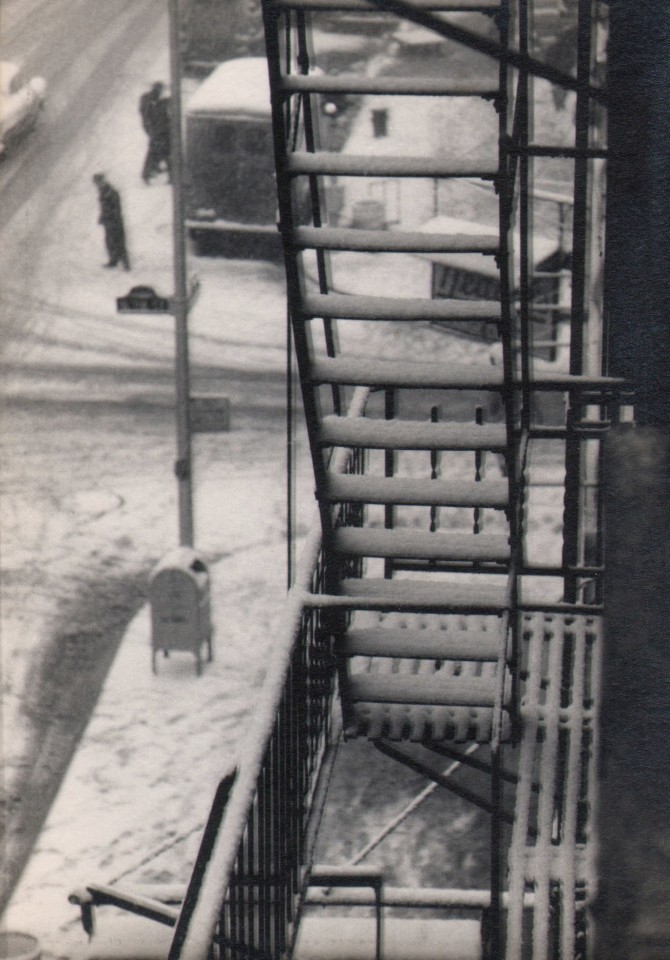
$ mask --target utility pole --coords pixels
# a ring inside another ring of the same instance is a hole
[[[168,0],[171,97],[171,169],[173,208],[173,264],[174,282],[173,311],[175,323],[175,387],[177,450],[175,469],[178,486],[179,546],[193,546],[194,537],[191,438],[189,411],[190,395],[190,380],[188,330],[189,292],[187,286],[186,257],[184,222],[181,86],[178,0]]]

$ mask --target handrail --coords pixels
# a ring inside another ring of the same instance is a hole
[[[109,885],[92,883],[73,891],[68,895],[69,902],[80,907],[82,927],[89,938],[95,935],[95,907],[103,905],[115,906],[134,914],[168,926],[174,926],[178,917],[178,908],[172,904],[181,902],[181,897],[175,900],[170,897],[170,902],[157,896],[158,888],[144,891],[127,888],[118,888]]]
[[[217,935],[222,909],[263,773],[268,757],[268,749],[277,731],[277,719],[282,709],[288,684],[295,666],[294,659],[304,633],[305,616],[319,616],[306,605],[305,598],[310,593],[319,564],[322,541],[320,515],[317,507],[312,525],[297,565],[295,582],[288,592],[285,610],[271,652],[267,675],[246,736],[241,746],[233,784],[206,862],[203,866],[196,903],[182,908],[168,960],[205,960]],[[355,390],[348,411],[349,416],[362,416],[370,390],[363,387]],[[332,459],[331,469],[338,472],[346,471],[351,454],[348,449],[338,449]],[[313,761],[314,769],[323,758],[323,744],[320,753]],[[318,740],[320,733],[310,730],[306,735]],[[319,770],[311,769],[312,779],[316,781]],[[281,824],[281,829],[289,829],[288,825]],[[325,714],[321,721],[328,723]]]
[[[270,662],[261,697],[240,751],[236,781],[227,804],[220,830],[213,846],[210,859],[204,872],[198,901],[192,912],[187,931],[177,931],[168,960],[203,960],[209,952],[219,920],[219,915],[257,785],[282,698],[293,651],[300,629],[304,610],[303,595],[309,588],[321,545],[321,532],[318,512],[297,567],[295,584],[288,592],[287,603],[278,634],[278,641],[273,645]]]

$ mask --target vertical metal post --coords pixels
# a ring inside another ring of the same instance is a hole
[[[431,473],[431,479],[434,480],[439,478],[441,471],[440,457],[437,450],[430,451]],[[439,508],[435,505],[431,505],[430,510],[430,531],[434,532],[438,529],[439,517]],[[431,407],[431,422],[435,423],[439,422],[441,412],[439,406],[435,405]]]
[[[288,297],[294,341],[294,354],[300,377],[305,417],[310,427],[317,423],[319,418],[319,399],[318,389],[308,385],[309,330],[306,316],[297,312],[297,306],[301,301],[301,280],[297,261],[290,244],[290,237],[293,221],[293,201],[290,181],[286,174],[285,160],[290,148],[286,124],[290,119],[290,106],[285,103],[281,88],[282,64],[281,59],[280,12],[275,8],[263,3],[263,13],[272,107],[272,123],[276,170],[279,212],[279,226],[282,240],[287,281]],[[314,440],[314,430],[309,429],[310,447],[317,487],[325,486],[326,470],[323,451]],[[332,526],[331,507],[321,500],[319,506],[323,531],[327,542]],[[287,46],[287,63],[290,50],[290,36],[288,28],[284,35]]]
[[[174,285],[173,310],[175,321],[175,391],[177,446],[177,457],[175,468],[178,486],[179,540],[181,546],[193,546],[194,535],[192,482],[191,441],[189,417],[190,386],[189,381],[188,322],[188,300],[184,222],[181,92],[178,0],[168,0],[171,96],[171,170],[173,209],[173,263]]]
[[[591,105],[587,90],[591,74],[592,40],[593,29],[591,0],[578,0],[577,76],[580,86],[577,93],[575,129],[575,145],[579,155],[575,158],[574,181],[571,322],[570,339],[570,374],[580,375],[585,371],[584,340],[586,320],[588,313],[587,301],[589,282],[590,176],[591,172],[588,159],[584,154],[591,142]],[[584,452],[574,425],[581,419],[583,408],[582,400],[576,392],[569,391],[566,419],[567,433],[565,459],[564,538],[562,564],[564,568],[564,599],[571,604],[578,601],[580,582],[572,570],[582,561],[583,551],[584,515],[582,499]]]
[[[294,376],[291,320],[290,309],[287,313],[286,326],[286,427],[287,493],[287,591],[292,587],[295,573],[295,549],[294,534],[295,512],[295,473],[296,455],[295,451],[296,437],[294,426]]]
[[[318,176],[313,175],[308,178],[310,206],[313,225],[320,228],[327,220],[328,216]],[[315,152],[318,147],[318,130],[313,113],[313,105],[309,94],[304,94],[301,101],[303,113],[305,148],[308,152]],[[304,11],[297,11],[296,18],[298,66],[301,74],[308,74],[310,65],[307,26]],[[330,287],[328,260],[326,251],[317,248],[315,252],[320,294],[328,294]],[[323,323],[324,336],[328,357],[335,357],[338,352],[336,326],[332,319],[324,318]],[[334,413],[339,416],[342,412],[344,388],[336,384],[332,384],[331,389]]]
[[[499,241],[498,262],[500,286],[502,359],[504,390],[502,395],[506,430],[506,455],[508,471],[510,543],[515,544],[518,535],[517,510],[516,468],[517,456],[515,440],[517,400],[514,387],[515,373],[512,296],[514,262],[512,242],[512,225],[514,188],[509,149],[510,138],[511,78],[510,64],[506,55],[509,50],[513,11],[508,0],[503,0],[498,16],[498,24],[501,52],[499,64],[498,119],[499,147],[498,186],[499,196]],[[490,861],[489,868],[491,900],[487,918],[487,957],[501,957],[502,917],[502,797],[500,773],[500,745],[494,718],[494,741],[491,746],[491,776]],[[500,662],[499,667],[503,672],[499,678],[503,683],[504,664]]]
[[[530,428],[531,414],[531,392],[530,388],[531,368],[531,310],[530,305],[532,290],[534,262],[532,240],[533,223],[531,207],[532,185],[532,160],[525,152],[519,157],[519,211],[520,257],[519,282],[520,294],[520,321],[519,336],[521,381],[522,385],[521,428],[526,431]],[[530,105],[531,91],[531,78],[527,70],[520,70],[517,87],[517,108],[519,115],[519,131],[522,148],[527,148],[530,140],[533,117]],[[528,3],[520,3],[518,9],[519,47],[522,55],[530,56],[531,21]]]
[[[477,449],[474,454],[475,464],[475,476],[474,478],[476,483],[481,482],[483,473],[484,453],[481,449]],[[478,535],[481,531],[482,512],[480,507],[475,507],[473,513],[473,533]],[[484,421],[482,406],[477,406],[475,410],[475,424],[482,425]]]
[[[387,388],[385,392],[385,419],[392,420],[397,416],[397,406],[398,400],[395,389]],[[384,452],[385,477],[394,477],[396,470],[396,463],[397,457],[395,451],[387,448]],[[395,525],[396,509],[393,504],[387,504],[384,508],[385,519],[384,524],[385,528],[392,529]],[[394,564],[392,558],[386,558],[384,562],[384,576],[387,580],[393,577]]]

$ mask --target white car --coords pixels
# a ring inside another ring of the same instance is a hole
[[[9,61],[0,60],[0,158],[4,155],[10,146],[33,128],[44,105],[46,94],[46,81],[40,77],[27,78],[20,64]]]

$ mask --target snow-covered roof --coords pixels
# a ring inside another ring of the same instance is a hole
[[[420,226],[419,231],[427,233],[457,234],[498,237],[498,231],[496,227],[485,225],[474,221],[438,215]],[[435,262],[485,274],[497,275],[498,271],[494,258],[477,253],[469,254],[432,253],[421,255]],[[557,251],[557,241],[538,235],[533,236],[533,257],[536,264],[543,261]],[[519,235],[517,230],[514,237],[514,246],[518,249]]]
[[[267,59],[261,57],[233,59],[220,64],[203,82],[187,103],[187,113],[234,113],[265,117],[270,115],[270,98]]]

